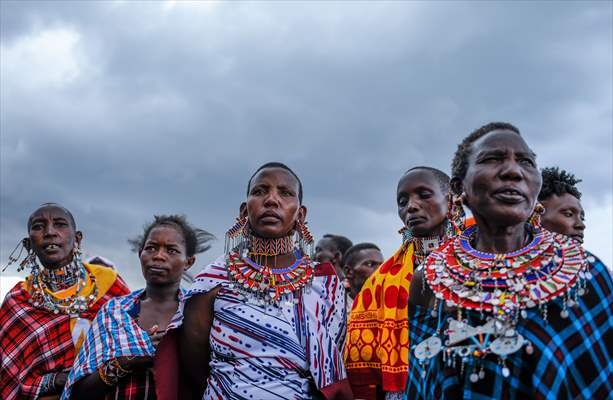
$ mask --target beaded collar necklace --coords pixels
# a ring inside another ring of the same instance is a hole
[[[510,372],[505,363],[506,357],[524,347],[529,354],[533,351],[531,343],[518,334],[515,328],[520,317],[527,318],[526,309],[538,307],[547,322],[547,302],[560,297],[564,298],[560,317],[568,318],[568,308],[576,305],[578,296],[585,294],[586,279],[591,277],[585,255],[580,245],[568,237],[539,229],[534,229],[532,239],[529,244],[519,250],[503,254],[486,253],[474,249],[471,244],[477,233],[477,225],[471,227],[433,253],[427,258],[424,272],[426,281],[435,295],[435,307],[432,316],[439,315],[439,326],[436,334],[415,346],[413,352],[421,365],[441,353],[450,366],[461,359],[462,369],[470,356],[476,358],[470,380],[476,382],[484,376],[483,368],[477,373],[480,360],[488,354],[497,355],[502,366],[502,375],[508,377]],[[473,328],[462,316],[463,310],[479,310],[482,320],[486,314],[486,324]],[[448,318],[448,328],[443,331],[440,321],[443,305],[457,308],[457,319]],[[440,339],[441,334],[447,336],[444,342]]]
[[[252,252],[236,249],[227,254],[228,276],[231,283],[230,288],[235,289],[253,300],[256,305],[272,304],[279,305],[280,300],[285,300],[285,305],[291,305],[297,302],[297,297],[303,287],[308,287],[312,281],[314,268],[309,256],[304,254],[299,249],[291,249],[297,261],[287,267],[260,265],[247,256]]]
[[[30,284],[30,296],[29,303],[37,308],[41,308],[55,314],[79,314],[87,310],[96,300],[98,293],[94,275],[85,268],[78,255],[75,256],[72,262],[68,265],[60,268],[64,273],[58,274],[59,270],[51,271],[44,269],[41,272],[33,254],[28,261],[31,265],[32,273],[29,278]],[[92,289],[90,293],[83,293],[83,290],[87,284],[89,280],[92,284]],[[59,278],[65,275],[69,279]],[[73,279],[72,285],[69,285]]]
[[[79,276],[80,268],[76,263],[72,262],[64,266],[56,269],[51,269],[43,268],[40,275],[41,279],[48,288],[53,292],[55,292],[66,289],[77,283]]]

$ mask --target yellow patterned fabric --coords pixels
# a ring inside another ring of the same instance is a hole
[[[349,379],[355,397],[373,398],[375,392],[397,392],[404,391],[408,372],[408,299],[410,283],[413,275],[413,244],[405,243],[394,255],[380,266],[366,282],[354,302],[349,319],[344,358]]]

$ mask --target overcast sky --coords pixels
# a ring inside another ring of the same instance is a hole
[[[155,213],[184,213],[194,223],[219,237],[213,249],[198,258],[199,266],[222,254],[224,233],[236,216],[250,175],[264,161],[283,161],[293,168],[303,181],[309,224],[316,238],[328,232],[344,234],[355,242],[370,241],[379,244],[387,258],[399,246],[401,222],[396,214],[395,195],[397,179],[412,165],[429,165],[448,171],[455,147],[470,131],[492,120],[515,123],[538,156],[539,167],[558,165],[579,175],[587,217],[586,246],[611,266],[612,256],[613,19],[612,2],[313,2],[138,2],[116,1],[81,2],[7,1],[0,1],[0,92],[1,264],[25,233],[27,216],[43,202],[60,202],[72,211],[85,237],[84,250],[113,259],[133,289],[143,286],[138,259],[125,240],[138,234]],[[2,292],[6,291],[12,269],[3,274]]]

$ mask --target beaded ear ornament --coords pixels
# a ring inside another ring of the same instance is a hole
[[[271,239],[261,238],[251,234],[247,218],[237,218],[236,224],[226,233],[226,263],[228,267],[228,276],[231,283],[230,288],[236,289],[253,300],[255,304],[260,305],[268,304],[277,305],[282,299],[286,305],[297,304],[301,288],[309,286],[313,278],[313,265],[309,254],[312,253],[314,240],[305,223],[297,222],[296,227],[292,234],[284,237]],[[267,261],[281,254],[292,254],[297,260],[289,267],[278,267],[275,262],[270,266],[261,261]]]
[[[524,348],[529,355],[533,352],[532,344],[516,331],[516,327],[520,318],[528,318],[527,309],[538,308],[547,322],[548,301],[562,297],[561,318],[569,318],[568,308],[577,304],[578,296],[585,294],[586,280],[591,278],[588,261],[580,245],[568,237],[532,226],[533,238],[527,246],[514,252],[499,254],[480,252],[472,247],[471,243],[477,232],[477,225],[471,227],[436,251],[427,259],[424,272],[426,281],[435,295],[435,305],[432,315],[439,318],[437,333],[413,347],[414,354],[422,368],[422,375],[425,376],[424,363],[442,354],[444,362],[451,366],[460,361],[462,374],[467,363],[474,367],[469,379],[475,383],[485,375],[480,361],[490,354],[497,356],[502,369],[502,376],[507,377],[511,374],[505,363],[506,357]],[[464,310],[478,311],[485,322],[482,326],[472,326],[462,314]],[[457,309],[457,317],[441,321],[443,306]]]

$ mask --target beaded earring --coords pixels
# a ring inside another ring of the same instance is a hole
[[[463,198],[464,192],[460,195],[455,195],[450,192],[448,196],[448,219],[451,224],[453,229],[456,232],[462,232],[465,228],[464,224],[465,220],[465,213],[463,205]]]
[[[295,226],[295,230],[297,235],[297,239],[296,241],[299,247],[308,255],[312,257],[313,253],[314,239],[312,235],[307,226],[307,222],[305,222],[298,220]]]
[[[404,228],[399,229],[398,233],[402,236],[402,242],[403,244],[409,242],[413,239],[414,236],[412,230],[405,226]]]
[[[542,229],[541,222],[541,216],[544,215],[544,214],[546,210],[544,206],[539,202],[538,201],[528,221],[530,225],[538,230]]]
[[[235,248],[240,244],[246,241],[248,237],[248,220],[246,216],[244,217],[237,217],[234,225],[228,229],[225,235],[225,252],[226,254],[231,250]]]
[[[28,257],[33,253],[31,250],[27,250],[27,248],[25,244],[27,239],[25,238],[20,240],[9,256],[8,262],[1,271],[4,272],[13,264],[17,262],[21,257],[25,248],[26,252],[26,256],[22,261],[17,268],[17,272],[24,270],[27,263],[26,257]],[[18,255],[14,256],[18,249],[19,251]]]

